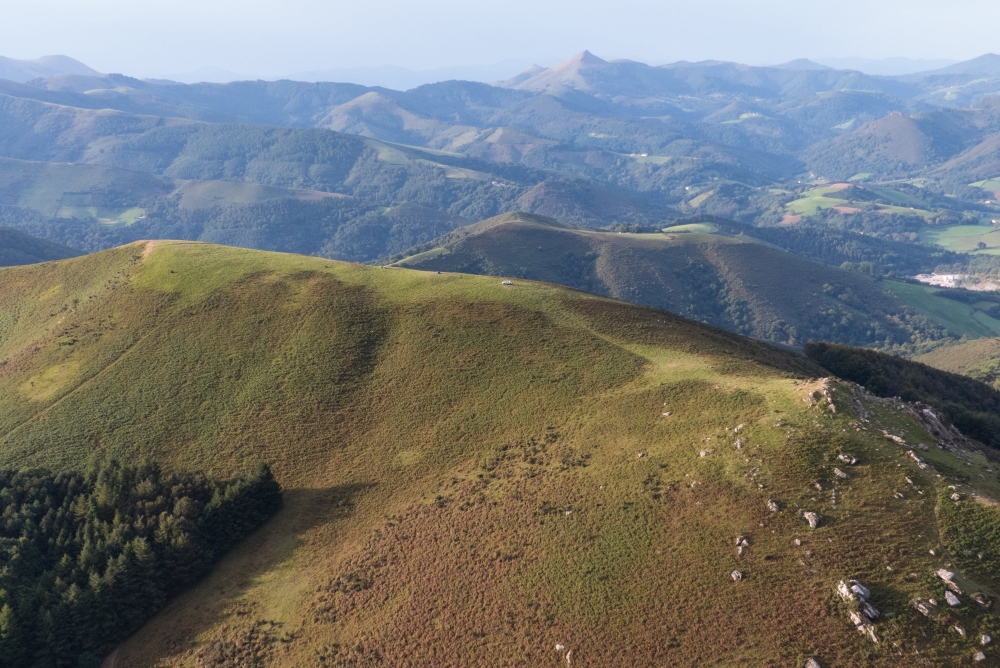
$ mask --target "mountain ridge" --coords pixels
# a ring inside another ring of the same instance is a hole
[[[977,639],[994,622],[971,601],[941,622],[921,616],[911,602],[941,596],[945,586],[933,574],[946,559],[980,595],[992,597],[994,558],[977,532],[955,537],[979,505],[947,494],[1000,496],[990,460],[973,444],[925,451],[916,444],[937,442],[924,412],[831,378],[808,359],[659,311],[524,280],[386,269],[188,242],[143,242],[72,260],[0,270],[0,313],[23,315],[0,323],[0,459],[6,465],[74,468],[98,450],[110,457],[156,459],[216,473],[267,460],[286,493],[284,509],[115,652],[116,667],[211,664],[250,654],[259,665],[394,663],[561,664],[569,651],[574,665],[654,665],[733,660],[902,666],[913,662],[888,640],[902,638],[922,655],[951,662],[969,658],[972,643],[948,628],[957,622]],[[873,624],[877,644],[858,632],[836,590],[840,579],[861,581],[883,616]],[[747,643],[718,643],[736,619]],[[996,511],[986,508],[982,527],[1000,526]],[[964,551],[986,550],[982,563]]]

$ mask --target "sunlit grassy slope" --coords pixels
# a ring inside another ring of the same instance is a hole
[[[833,413],[814,378],[823,373],[801,357],[651,309],[519,279],[504,287],[498,278],[385,269],[191,243],[159,242],[137,244],[65,262],[0,270],[0,464],[62,468],[81,464],[94,449],[131,460],[148,455],[168,464],[229,474],[267,460],[286,489],[286,509],[115,653],[113,666],[557,666],[576,666],[797,665],[816,655],[824,666],[911,666],[918,657],[942,665],[972,658],[978,632],[998,633],[993,619],[970,603],[952,614],[968,631],[968,639],[918,615],[908,604],[914,596],[944,596],[931,572],[951,560],[938,540],[935,490],[954,480],[997,499],[1000,487],[984,455],[969,452],[970,465],[935,447],[923,454],[945,477],[921,469],[879,430],[903,433],[908,444],[934,443],[910,413],[832,382]],[[865,582],[882,614],[877,645],[855,631],[833,587],[849,576]],[[820,528],[810,530],[799,509],[821,513]],[[844,451],[860,458],[852,468],[835,460]],[[737,536],[750,545],[737,556]]]

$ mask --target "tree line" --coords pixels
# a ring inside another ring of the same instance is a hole
[[[282,505],[282,491],[267,465],[261,463],[253,474],[221,482],[198,472],[167,472],[154,462],[128,466],[112,461],[94,461],[85,470],[55,473],[47,470],[0,470],[0,665],[9,668],[97,667],[102,657],[159,611],[169,599],[204,575],[221,556],[275,513]]]

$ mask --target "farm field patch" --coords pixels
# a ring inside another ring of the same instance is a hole
[[[919,238],[920,242],[935,244],[948,250],[958,252],[995,254],[1000,251],[1000,231],[994,225],[954,225],[928,227],[920,233]],[[984,244],[984,247],[980,248],[979,243]]]
[[[956,337],[966,336],[970,338],[991,337],[1000,336],[1000,321],[987,315],[972,305],[966,304],[940,296],[942,289],[929,286],[886,280],[881,283],[913,309],[925,315],[944,327]]]

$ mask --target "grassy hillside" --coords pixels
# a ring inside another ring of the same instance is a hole
[[[619,234],[580,229],[537,216],[510,213],[457,231],[416,250],[423,251],[399,261],[400,267],[512,276],[552,282],[667,310],[750,336],[797,346],[810,339],[846,341],[858,345],[919,346],[944,335],[944,325],[921,314],[869,276],[812,262],[745,236],[733,236],[705,233],[706,228],[678,229],[666,234]]]
[[[30,236],[9,228],[0,227],[0,267],[7,266],[28,264],[69,258],[80,254],[73,249]]]
[[[1000,338],[980,338],[954,344],[917,357],[917,361],[942,370],[965,375],[990,384],[996,389],[1000,389]]]
[[[945,530],[967,520],[963,507],[933,493],[950,483],[992,498],[1000,498],[1000,484],[983,454],[956,455],[936,448],[921,454],[946,476],[939,481],[879,432],[887,428],[912,444],[934,442],[913,414],[839,383],[811,382],[821,371],[803,358],[657,311],[534,282],[361,266],[191,243],[141,243],[65,262],[0,270],[0,465],[75,467],[96,450],[124,459],[144,456],[231,475],[263,459],[286,489],[285,510],[113,654],[113,666],[284,666],[557,665],[570,656],[573,665],[801,664],[814,655],[825,665],[909,666],[914,655],[949,665],[972,656],[979,633],[997,634],[994,618],[970,602],[952,613],[968,640],[912,610],[911,599],[944,594],[932,573],[949,559],[938,539],[935,505],[951,510]],[[842,578],[857,578],[872,590],[879,645],[856,632],[834,588]],[[963,573],[991,596],[993,553],[982,564],[956,554]],[[823,515],[818,528],[810,530],[799,509]],[[843,452],[859,457],[857,467],[837,462]]]

